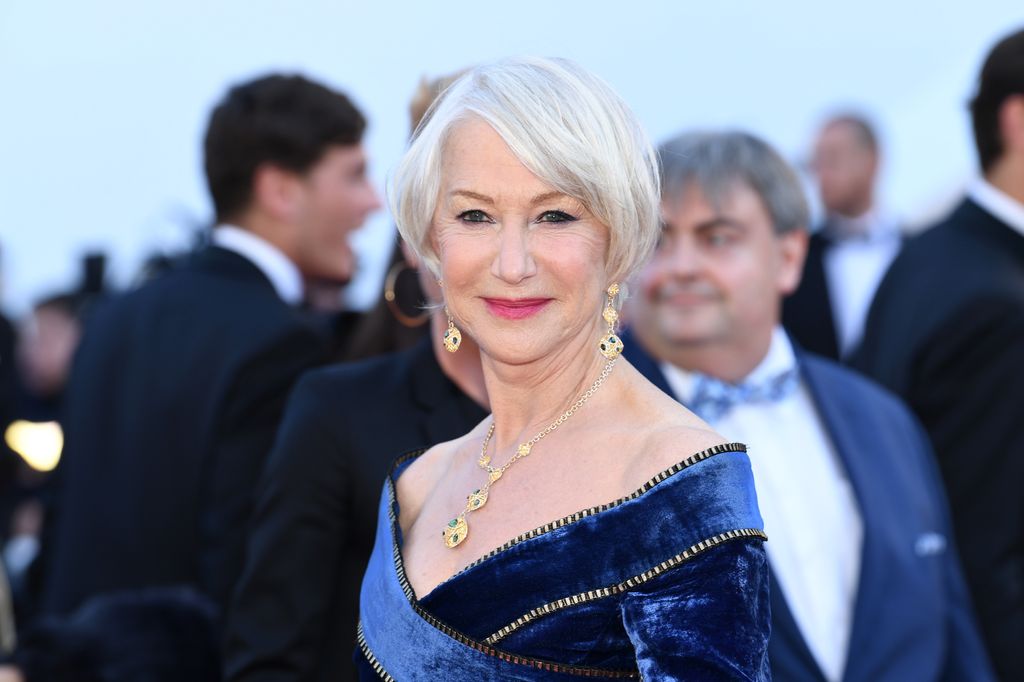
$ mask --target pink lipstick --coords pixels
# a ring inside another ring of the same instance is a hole
[[[483,298],[489,311],[496,316],[512,320],[524,319],[537,313],[547,305],[551,299],[547,298],[526,298],[516,299],[494,298]]]

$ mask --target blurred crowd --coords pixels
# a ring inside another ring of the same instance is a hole
[[[366,175],[363,115],[345,95],[297,75],[273,74],[234,86],[211,113],[204,142],[205,173],[217,215],[192,250],[148,261],[130,291],[115,291],[106,283],[104,254],[87,255],[76,287],[39,298],[21,320],[0,317],[0,649],[0,680],[349,680],[361,578],[372,540],[380,486],[393,456],[462,434],[487,414],[487,397],[471,339],[457,356],[440,347],[446,325],[435,282],[407,248],[395,243],[378,303],[365,313],[345,309],[342,295],[356,267],[350,237],[383,202]],[[995,45],[979,76],[970,109],[980,169],[966,196],[943,222],[915,234],[879,200],[878,178],[885,152],[871,117],[855,111],[834,111],[814,130],[811,170],[823,217],[813,225],[794,172],[766,143],[739,131],[691,131],[662,145],[665,231],[650,267],[631,289],[622,317],[633,364],[726,435],[748,442],[766,522],[775,583],[789,604],[773,603],[773,669],[781,680],[987,679],[1024,680],[1024,337],[1024,31]],[[823,379],[807,401],[812,420],[773,416],[806,450],[781,477],[805,482],[803,491],[757,463],[759,449],[774,457],[771,429],[747,420],[731,397],[784,342],[772,336],[783,328],[808,379],[820,372],[815,357],[883,387],[841,389]],[[677,353],[688,330],[704,323],[678,310],[732,297],[721,328],[737,335],[735,354]],[[926,665],[899,658],[931,635],[921,623],[902,631],[868,603],[904,603],[943,629]],[[409,107],[413,133],[433,102],[460,74],[423,82]],[[739,249],[761,222],[780,255]],[[951,562],[933,585],[926,560],[938,554]],[[853,394],[895,418],[868,419]],[[906,556],[888,553],[908,522]],[[983,645],[976,658],[955,653],[976,637]],[[860,646],[887,652],[872,668]],[[720,382],[696,382],[693,368]],[[790,631],[800,642],[775,644]]]

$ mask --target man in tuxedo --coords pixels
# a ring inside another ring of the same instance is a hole
[[[1001,679],[1024,680],[1024,498],[1019,489],[1024,481],[1024,188],[1024,30],[1001,41],[987,57],[971,107],[975,140],[982,172],[960,205],[942,222],[910,241],[888,271],[869,316],[858,367],[904,398],[923,423],[932,440],[948,492],[957,539],[985,641]]]
[[[797,287],[806,250],[807,207],[795,174],[769,145],[745,133],[685,134],[662,145],[664,233],[653,260],[638,278],[639,293],[631,303],[632,332],[625,334],[626,356],[639,371],[702,417],[727,438],[747,443],[768,541],[766,546],[772,573],[772,634],[768,652],[775,679],[793,681],[901,682],[907,680],[989,680],[992,676],[976,629],[952,538],[943,494],[925,436],[898,399],[837,364],[796,348],[779,324],[781,299]]]
[[[99,308],[91,318],[75,361],[66,401],[66,448],[60,468],[61,485],[43,606],[50,613],[68,613],[92,595],[178,584],[196,587],[216,604],[224,605],[241,569],[251,494],[273,441],[287,393],[299,374],[322,360],[323,339],[295,307],[302,301],[306,279],[348,280],[354,271],[349,236],[380,203],[368,180],[361,140],[366,120],[346,96],[299,76],[270,75],[233,87],[212,113],[205,138],[205,171],[217,218],[210,245],[183,264]]]
[[[800,285],[783,303],[783,325],[794,340],[807,350],[837,360],[847,361],[859,344],[868,310],[877,288],[886,270],[900,249],[902,238],[897,222],[879,206],[875,192],[880,156],[878,137],[870,122],[856,113],[833,116],[823,125],[816,142],[812,166],[816,177],[825,214],[824,224],[811,234]]]

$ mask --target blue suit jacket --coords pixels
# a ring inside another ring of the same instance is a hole
[[[893,682],[937,680],[994,680],[978,631],[956,552],[944,493],[928,442],[921,427],[897,398],[865,379],[831,361],[798,350],[801,378],[808,388],[855,491],[864,530],[860,574],[844,680],[848,682]],[[789,682],[821,682],[825,680],[800,631],[780,589],[772,590],[772,633],[769,650],[774,679]],[[669,395],[673,393],[657,364],[628,332],[623,334],[626,358],[646,377]],[[769,537],[769,541],[783,542],[785,538]]]

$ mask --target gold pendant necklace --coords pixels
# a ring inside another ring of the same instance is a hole
[[[567,420],[597,391],[610,374],[617,360],[611,359],[606,364],[599,377],[576,402],[545,429],[528,441],[519,444],[515,455],[501,467],[490,466],[491,458],[487,451],[495,429],[495,424],[493,420],[482,443],[478,466],[487,472],[488,479],[481,488],[476,489],[468,496],[465,508],[458,516],[450,520],[442,532],[445,545],[449,548],[454,548],[463,542],[468,535],[469,531],[466,515],[482,508],[486,503],[491,488],[514,463],[530,454],[533,446]]]

